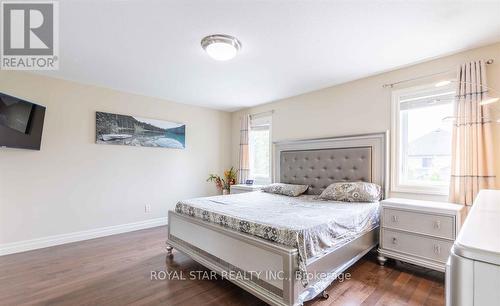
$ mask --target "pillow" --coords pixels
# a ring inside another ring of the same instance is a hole
[[[338,183],[334,183],[330,185],[322,192],[318,198],[324,200],[329,200],[349,202],[375,202],[381,199],[381,187],[377,184],[362,182],[340,182]]]
[[[307,185],[286,184],[282,183],[275,183],[264,187],[264,188],[261,189],[265,192],[290,196],[296,197],[302,194],[307,190],[309,186]]]

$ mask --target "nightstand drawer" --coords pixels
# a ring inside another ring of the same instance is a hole
[[[396,229],[405,231],[423,234],[454,240],[455,236],[455,224],[453,216],[447,216],[422,213],[388,208],[384,208],[382,227]]]
[[[382,247],[384,249],[390,250],[402,253],[436,261],[443,263],[445,263],[449,255],[453,242],[451,241],[444,241],[439,239],[435,239],[412,234],[399,232],[386,229],[383,229]]]

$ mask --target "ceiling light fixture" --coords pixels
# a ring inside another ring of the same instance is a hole
[[[220,61],[224,61],[229,60],[235,57],[237,53],[241,48],[241,42],[233,36],[222,34],[217,34],[204,37],[201,41],[201,45],[203,49],[207,52],[209,56],[216,60]]]

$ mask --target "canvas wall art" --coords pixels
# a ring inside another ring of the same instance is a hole
[[[135,116],[122,115],[102,112],[96,112],[96,143],[103,144],[125,145],[136,146],[155,147],[185,149],[185,124],[153,119],[144,118]]]

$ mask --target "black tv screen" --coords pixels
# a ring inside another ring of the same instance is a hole
[[[40,148],[45,112],[45,107],[6,94],[0,93],[0,146],[5,147],[21,148],[39,150]]]

